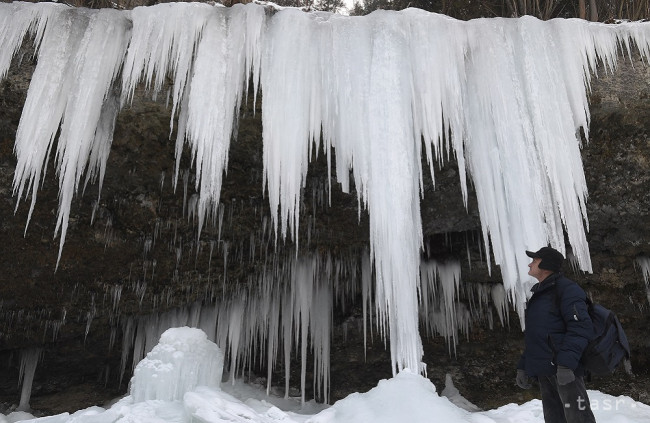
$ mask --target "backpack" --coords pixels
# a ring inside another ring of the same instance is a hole
[[[581,362],[586,371],[596,376],[600,376],[611,375],[619,364],[624,361],[625,371],[631,374],[630,357],[630,349],[628,340],[619,320],[615,313],[599,304],[593,302],[587,297],[588,313],[593,323],[594,333],[595,337],[586,347],[581,358]]]
[[[623,360],[626,372],[631,375],[630,354],[630,349],[628,340],[620,322],[615,313],[608,309],[597,303],[593,303],[589,298],[586,298],[588,313],[592,321],[594,336],[585,349],[581,358],[580,362],[584,368],[590,375],[599,376],[604,376],[611,375]],[[556,300],[559,308],[561,292],[556,288]]]

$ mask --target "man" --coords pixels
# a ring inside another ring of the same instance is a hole
[[[530,379],[536,379],[540,385],[545,423],[564,423],[595,422],[583,380],[584,370],[580,362],[582,354],[593,335],[592,323],[587,310],[585,292],[574,282],[566,278],[560,271],[564,258],[561,253],[551,247],[543,247],[538,252],[525,251],[532,260],[528,274],[540,281],[531,288],[533,294],[527,303],[525,315],[525,349],[517,366],[516,384],[523,389],[531,388]]]

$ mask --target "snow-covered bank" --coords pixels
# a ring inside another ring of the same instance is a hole
[[[109,408],[91,407],[72,414],[67,413],[35,419],[27,413],[19,412],[4,416],[0,415],[0,423],[12,423],[23,420],[29,420],[38,423],[214,423],[228,422],[267,423],[273,422],[292,423],[358,423],[365,422],[380,423],[441,421],[447,423],[503,423],[507,422],[528,423],[543,423],[541,400],[536,399],[522,404],[509,404],[493,410],[470,412],[457,407],[448,399],[437,394],[434,386],[428,379],[404,370],[394,378],[381,381],[377,387],[366,393],[355,393],[329,407],[309,402],[300,407],[300,398],[285,399],[266,395],[263,388],[239,383],[233,386],[228,383],[222,384],[222,391],[200,386],[185,394],[182,400],[174,401],[149,400],[135,403],[132,396],[127,396]],[[635,423],[650,423],[650,406],[636,401],[626,396],[616,397],[596,391],[589,391],[592,408],[598,422]]]
[[[300,398],[281,398],[266,394],[264,387],[244,384],[240,382],[214,383],[215,378],[222,374],[223,356],[218,347],[200,329],[186,328],[173,328],[164,333],[159,344],[138,364],[130,385],[130,394],[108,408],[92,407],[80,411],[39,418],[24,412],[17,412],[4,416],[0,414],[0,423],[14,423],[18,421],[28,421],[36,423],[220,423],[224,422],[269,423],[360,423],[431,422],[460,423],[464,422],[487,423],[496,422],[543,423],[541,400],[536,399],[523,404],[509,404],[494,410],[482,411],[469,411],[455,404],[469,404],[448,380],[445,391],[450,398],[438,395],[432,381],[406,369],[390,379],[380,381],[377,387],[365,393],[354,393],[330,406],[310,402],[302,403]],[[624,396],[615,397],[596,391],[589,391],[591,405],[598,422],[637,423],[650,422],[650,406]]]

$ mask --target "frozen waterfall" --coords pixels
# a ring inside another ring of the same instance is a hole
[[[36,40],[37,63],[15,140],[17,163],[13,190],[19,201],[31,195],[30,217],[53,148],[59,184],[59,206],[55,233],[60,232],[60,252],[64,244],[72,199],[77,194],[82,177],[102,180],[111,146],[113,125],[120,107],[128,107],[135,86],[141,82],[157,93],[166,75],[173,81],[172,108],[178,119],[177,161],[185,144],[190,148],[197,176],[199,226],[217,211],[223,174],[227,170],[230,141],[243,91],[251,84],[263,94],[264,189],[268,194],[276,236],[292,236],[297,244],[300,194],[313,155],[336,150],[336,179],[347,193],[352,173],[360,208],[367,208],[370,219],[370,263],[374,271],[375,314],[384,337],[389,335],[393,370],[421,369],[422,347],[418,330],[421,234],[420,197],[423,193],[421,157],[426,156],[432,177],[435,165],[456,158],[466,200],[468,177],[476,189],[485,246],[501,269],[510,299],[521,312],[529,281],[524,251],[548,244],[564,252],[564,231],[581,270],[592,271],[585,233],[587,189],[580,155],[581,131],[588,136],[589,112],[587,97],[591,75],[601,61],[609,71],[615,69],[619,50],[636,46],[647,61],[650,57],[650,23],[599,24],[580,20],[482,19],[465,22],[411,8],[400,12],[378,11],[362,18],[322,13],[305,13],[292,9],[269,11],[257,3],[228,8],[187,3],[169,3],[127,11],[75,9],[58,3],[0,3],[0,77],[4,77],[13,57],[28,33]],[[310,292],[295,292],[300,307],[309,307]],[[296,311],[306,326],[312,315],[302,309]],[[443,293],[452,302],[453,285]]]

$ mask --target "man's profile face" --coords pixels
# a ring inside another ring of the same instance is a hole
[[[544,270],[539,268],[539,264],[541,263],[541,258],[533,258],[532,262],[528,265],[529,269],[528,274],[529,275],[539,280],[541,280],[544,278],[540,279],[543,273],[545,273]]]

